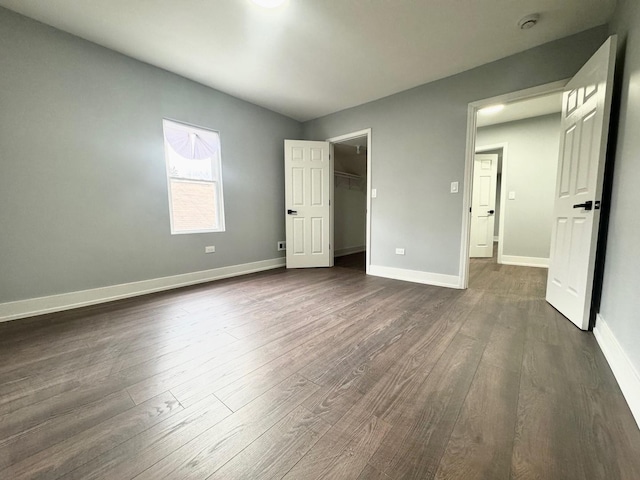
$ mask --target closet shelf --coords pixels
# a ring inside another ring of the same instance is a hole
[[[337,177],[339,177],[351,179],[362,179],[362,177],[358,175],[348,173],[339,171],[334,171],[334,175]]]

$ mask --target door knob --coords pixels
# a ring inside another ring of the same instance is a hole
[[[586,201],[585,203],[579,204],[575,204],[574,203],[573,208],[583,208],[588,211],[589,211],[593,209],[593,201]]]
[[[297,215],[297,211],[295,210],[288,209],[287,212],[287,214],[292,215]]]
[[[490,210],[489,209],[488,214],[493,215],[495,212],[495,210]]]

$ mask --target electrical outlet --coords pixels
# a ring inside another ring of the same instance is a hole
[[[206,254],[215,253],[215,246],[206,246],[205,248],[205,252]]]
[[[286,250],[286,241],[280,241],[278,242],[277,243],[277,249],[278,251],[282,251]]]
[[[403,248],[396,248],[395,251],[396,254],[399,255],[405,255],[405,249]]]

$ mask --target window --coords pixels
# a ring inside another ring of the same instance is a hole
[[[167,120],[163,120],[164,142],[169,199],[171,234],[215,232],[224,231],[224,215],[219,132]]]

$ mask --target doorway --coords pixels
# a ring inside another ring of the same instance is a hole
[[[371,128],[327,139],[331,144],[334,163],[333,196],[334,265],[360,270],[369,273],[370,257],[370,220],[371,134]]]
[[[465,181],[465,200],[469,214],[465,219],[463,243],[464,255],[461,260],[461,274],[463,287],[468,288],[470,257],[483,257],[492,263],[533,267],[548,267],[555,185],[556,181],[560,128],[560,112],[562,104],[562,90],[566,82],[563,81],[470,104],[469,152],[474,152],[473,157],[467,158]],[[493,221],[474,222],[487,228],[489,224],[494,227],[492,232],[482,232],[487,244],[484,249],[474,248],[473,242],[479,238],[473,230],[474,209],[473,203],[482,187],[477,183],[482,178],[475,170],[479,154],[496,158],[495,181],[489,182],[486,177],[483,184],[492,191],[483,193],[487,200],[493,195],[495,202],[486,208],[481,207],[475,214],[494,212],[487,217]],[[493,239],[493,245],[487,245]]]

